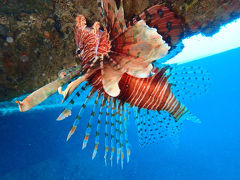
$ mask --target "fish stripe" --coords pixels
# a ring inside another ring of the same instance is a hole
[[[141,108],[145,108],[151,110],[165,110],[167,111],[176,117],[175,113],[180,107],[175,104],[180,103],[176,98],[172,92],[171,94],[171,84],[168,83],[168,75],[167,77],[166,72],[170,66],[167,66],[160,69],[155,69],[156,73],[152,76],[148,78],[137,78],[124,73],[119,83],[120,93],[116,98],[121,100],[123,102],[128,102],[131,106],[135,106]],[[102,88],[101,78],[99,79],[101,75],[100,71],[96,71],[96,73],[91,76],[89,82],[99,91],[104,93],[103,86]],[[92,84],[97,81],[97,85]],[[107,96],[106,92],[104,96]]]

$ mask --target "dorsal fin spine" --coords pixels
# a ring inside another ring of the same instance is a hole
[[[128,139],[127,128],[127,120],[129,119],[130,111],[129,113],[127,105],[125,102],[124,107],[124,132],[125,142],[125,146],[127,154],[127,163],[129,162],[130,158],[130,151]]]
[[[112,105],[111,112],[111,158],[110,156],[111,165],[112,167],[112,162],[115,149],[115,142],[114,144],[115,136],[115,119],[114,121],[115,117],[115,111],[116,107],[114,105],[113,98],[111,98],[111,107]]]
[[[123,116],[124,110],[122,105],[120,105],[120,143],[121,157],[121,168],[123,168],[124,151],[123,149],[124,145],[124,139],[123,134],[124,136],[123,122],[124,124],[123,120],[124,122]]]
[[[92,91],[91,91],[85,100],[85,101],[82,105],[80,110],[77,116],[76,117],[75,122],[74,120],[73,126],[70,131],[67,137],[67,140],[66,141],[70,140],[69,139],[75,131],[77,127],[77,126],[79,123],[81,118],[81,114],[84,108],[85,110],[86,106],[86,105],[91,97],[92,97],[93,93]]]
[[[71,111],[72,107],[74,104],[77,98],[79,98],[81,96],[81,92],[86,90],[91,86],[87,86],[90,84],[87,83],[83,86],[82,86],[80,90],[72,97],[68,103],[61,112],[57,119],[58,120],[62,120],[66,118],[67,116],[66,117],[66,112],[67,112]]]
[[[95,141],[94,150],[92,155],[92,159],[94,159],[97,153],[98,148],[99,144],[100,130],[101,122],[101,118],[103,113],[103,109],[105,105],[105,101],[106,101],[105,97],[103,97],[102,100],[98,116],[97,125],[96,132]]]
[[[116,131],[116,142],[117,158],[117,164],[118,164],[121,152],[120,145],[120,122],[119,124],[120,120],[120,111],[118,101],[116,101],[116,121],[115,125]]]
[[[95,117],[96,114],[95,110],[96,112],[96,108],[98,104],[99,97],[100,93],[99,95],[98,93],[94,103],[94,107],[93,107],[91,115],[89,120],[88,123],[86,130],[85,135],[82,146],[82,149],[84,149],[87,145],[89,138],[92,128],[92,122]]]
[[[105,161],[105,165],[107,165],[107,160],[106,162],[108,151],[109,151],[109,147],[108,143],[109,139],[108,126],[109,128],[109,116],[111,120],[110,112],[111,111],[109,111],[111,107],[110,104],[110,98],[108,95],[107,104],[106,114],[105,125],[105,152],[104,157]]]

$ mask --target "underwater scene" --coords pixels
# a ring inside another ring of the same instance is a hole
[[[92,161],[92,156],[94,136],[89,141],[89,147],[82,151],[82,141],[89,116],[87,113],[81,119],[82,123],[77,130],[73,137],[66,143],[66,136],[72,126],[74,118],[70,118],[60,122],[55,120],[63,108],[47,108],[40,110],[33,110],[23,113],[18,112],[1,115],[0,127],[1,135],[0,139],[1,145],[0,152],[1,156],[0,161],[0,180],[50,179],[117,179],[121,180],[134,179],[158,179],[190,180],[194,179],[201,180],[236,180],[240,179],[240,158],[239,154],[240,148],[240,124],[238,115],[239,111],[240,90],[239,69],[240,64],[239,60],[240,52],[240,48],[229,51],[188,63],[187,65],[201,66],[208,70],[211,80],[207,93],[187,103],[188,108],[201,120],[201,123],[194,123],[190,121],[185,121],[179,136],[175,140],[169,141],[168,140],[142,147],[139,145],[137,127],[134,117],[130,117],[127,123],[128,129],[128,135],[131,151],[130,161],[128,163],[124,160],[123,168],[118,164],[114,162],[111,167],[109,162],[105,166],[104,159],[104,149],[100,147],[96,156]],[[73,109],[72,113],[77,114],[80,108],[77,104]],[[93,105],[91,103],[86,107],[86,111],[90,111]]]
[[[113,180],[144,179],[189,180],[240,180],[240,155],[239,111],[240,89],[239,71],[240,41],[239,37],[240,19],[240,0],[219,1],[176,0],[64,0],[2,0],[0,4],[0,147],[0,180],[46,180],[50,179],[63,180],[93,179]]]

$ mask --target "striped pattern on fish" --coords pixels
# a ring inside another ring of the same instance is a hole
[[[138,78],[131,76],[129,76],[126,72],[122,77],[119,83],[121,93],[115,98],[120,100],[123,103],[127,102],[132,106],[134,106],[151,110],[155,110],[159,111],[164,110],[169,112],[177,120],[187,111],[186,107],[179,102],[171,91],[171,84],[167,81],[168,77],[165,73],[168,67],[160,69],[155,68],[155,74],[148,78]],[[87,79],[90,84],[99,92],[104,94],[104,96],[108,96],[103,89],[100,70],[98,70]]]
[[[98,150],[101,145],[101,136],[103,136],[105,142],[103,144],[105,165],[110,156],[111,166],[115,153],[117,163],[121,162],[121,167],[123,167],[125,153],[128,164],[131,153],[127,127],[128,121],[134,119],[136,122],[140,145],[144,145],[159,142],[163,139],[177,137],[181,129],[183,120],[191,120],[194,122],[199,122],[198,118],[190,113],[180,100],[184,99],[186,95],[202,94],[201,90],[205,90],[205,80],[209,80],[201,69],[189,68],[182,67],[178,65],[167,65],[163,63],[167,61],[166,55],[174,56],[181,51],[182,46],[179,46],[184,30],[184,21],[168,8],[159,4],[151,7],[128,23],[125,22],[123,6],[122,0],[118,9],[114,0],[97,0],[98,5],[103,19],[103,30],[100,30],[100,22],[95,22],[92,27],[87,27],[85,17],[81,15],[76,16],[75,39],[77,48],[76,52],[76,56],[79,60],[80,64],[71,71],[62,71],[58,79],[34,92],[21,102],[17,101],[19,105],[20,111],[26,111],[30,109],[43,101],[49,96],[57,91],[63,95],[63,103],[67,103],[65,107],[57,118],[58,122],[72,115],[72,106],[77,101],[82,103],[72,127],[67,136],[67,142],[73,134],[84,117],[88,121],[86,129],[83,135],[82,150],[86,147],[89,141],[94,126],[96,126],[95,131],[94,147],[92,155],[92,160],[96,157]],[[88,117],[84,115],[85,110],[89,104],[90,100],[94,101],[91,112]],[[159,59],[160,66],[158,68],[153,64]],[[62,88],[62,84],[69,83],[63,92]],[[195,84],[191,81],[195,79],[199,80]],[[105,127],[102,131],[101,128],[105,123]],[[188,93],[193,89],[194,93]],[[87,96],[82,92],[87,92]]]

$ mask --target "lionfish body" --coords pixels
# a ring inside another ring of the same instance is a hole
[[[68,103],[57,119],[61,120],[71,115],[71,110],[73,105],[78,97],[84,98],[81,91],[87,91],[88,87],[91,90],[85,99],[70,131],[67,138],[67,141],[75,131],[80,121],[89,99],[95,98],[93,109],[89,119],[83,141],[82,149],[86,147],[91,133],[93,124],[96,123],[96,132],[94,149],[92,159],[96,156],[100,141],[102,119],[105,123],[104,132],[104,156],[106,164],[108,153],[112,162],[115,151],[117,155],[117,163],[121,158],[121,165],[123,166],[124,153],[125,151],[129,162],[130,151],[127,132],[127,124],[132,112],[136,121],[141,145],[159,141],[167,136],[173,136],[178,132],[184,118],[198,122],[198,119],[190,113],[184,105],[180,102],[181,96],[184,93],[190,96],[199,92],[199,89],[205,89],[205,84],[201,85],[202,81],[208,79],[202,76],[204,70],[189,67],[174,65],[166,65],[162,64],[160,68],[155,67],[152,63],[156,60],[164,57],[179,44],[183,31],[183,25],[181,19],[176,17],[176,15],[167,8],[161,5],[156,5],[146,10],[140,15],[127,24],[125,22],[122,1],[118,10],[114,0],[99,0],[98,5],[102,13],[104,22],[103,26],[104,30],[100,30],[100,23],[96,22],[91,28],[86,26],[86,21],[83,15],[78,15],[76,19],[75,38],[77,48],[76,55],[80,60],[81,66],[69,72],[64,71],[65,74],[55,81],[45,86],[31,94],[23,101],[18,103],[21,111],[25,111],[38,104],[49,96],[57,91],[64,96],[63,101],[68,100]],[[63,92],[61,86],[76,76],[78,78],[71,82]],[[77,93],[76,90],[80,86],[82,87]],[[190,89],[195,89],[192,94]],[[85,85],[83,81],[87,82]]]
[[[121,100],[122,104],[126,102],[132,106],[137,106],[135,107],[151,110],[155,110],[159,111],[163,110],[169,112],[177,120],[187,111],[186,107],[181,104],[177,99],[175,95],[171,91],[171,85],[168,81],[168,77],[166,75],[166,68],[159,69],[155,68],[156,73],[148,78],[138,78],[131,76],[126,73],[124,74],[119,82],[120,93],[115,99]],[[105,97],[109,97],[104,91],[101,81],[102,81],[100,71],[95,72],[88,80],[93,87],[98,90],[99,93],[103,93]]]
[[[103,32],[99,30],[98,22],[95,23],[92,28],[86,27],[85,23],[85,19],[81,14],[77,18],[77,24],[75,30],[75,37],[77,48],[77,55],[81,60],[84,73],[93,73],[87,79],[94,88],[100,93],[106,97],[110,96],[104,91],[103,84],[103,79],[101,71],[106,71],[106,69],[110,71],[109,76],[113,76],[120,71],[122,71],[122,67],[119,62],[115,61],[115,55],[118,51],[119,47],[117,46],[111,49],[111,44],[109,38],[106,28]],[[160,69],[154,68],[153,73],[155,73],[153,76],[145,78],[140,78],[132,76],[127,73],[122,74],[122,76],[119,80],[118,84],[119,84],[120,93],[116,97],[116,99],[119,99],[122,103],[127,102],[132,106],[153,110],[165,110],[172,114],[178,120],[180,116],[185,113],[185,107],[181,106],[180,102],[178,102],[176,98],[171,91],[165,72],[168,69],[164,68]],[[120,40],[116,39],[118,45],[121,44]],[[114,63],[109,69],[109,63]],[[111,67],[116,65],[117,70]],[[127,53],[126,55],[125,59],[129,59]],[[137,42],[132,42],[133,45],[137,44]],[[160,49],[162,44],[160,44],[158,48]],[[133,61],[134,57],[128,61]],[[120,54],[122,51],[122,47],[119,52]],[[104,60],[104,55],[106,57]],[[107,65],[104,64],[108,63]]]

